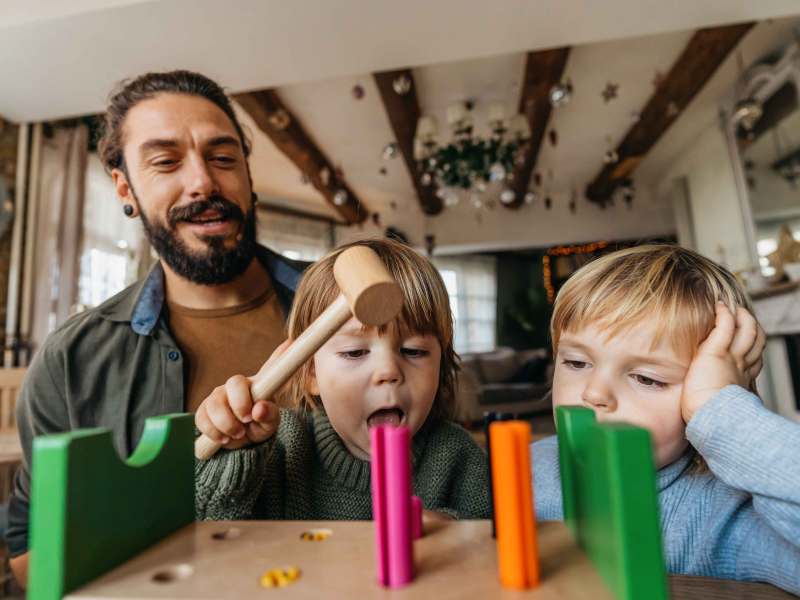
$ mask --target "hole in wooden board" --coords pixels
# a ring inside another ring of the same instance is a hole
[[[212,539],[217,540],[229,540],[238,538],[241,534],[241,530],[238,528],[229,528],[229,529],[222,531],[215,532],[211,535]]]
[[[152,581],[156,583],[163,584],[170,583],[188,578],[193,574],[194,570],[193,566],[189,564],[178,564],[157,572],[152,577]]]
[[[301,532],[300,538],[305,541],[324,541],[334,534],[331,529],[323,528],[317,528],[315,529],[311,529]]]

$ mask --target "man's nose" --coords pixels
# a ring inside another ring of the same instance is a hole
[[[617,407],[617,401],[612,386],[599,374],[593,374],[583,391],[582,396],[582,401],[590,408],[596,411],[610,413],[615,411]]]
[[[209,166],[202,156],[191,156],[187,161],[187,179],[186,192],[194,199],[206,199],[218,193],[219,191],[217,183]]]

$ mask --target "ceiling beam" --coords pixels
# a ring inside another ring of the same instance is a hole
[[[233,95],[234,99],[253,119],[259,128],[268,136],[281,152],[293,162],[334,209],[350,224],[363,222],[368,213],[367,209],[307,133],[300,122],[283,103],[275,90],[269,89]],[[346,201],[341,205],[335,204],[334,197],[339,190],[344,190],[347,194]]]
[[[570,50],[569,46],[555,49],[533,52],[527,54],[518,112],[526,116],[530,128],[531,136],[529,142],[523,146],[521,158],[515,168],[512,182],[515,198],[513,202],[502,205],[512,209],[520,207],[528,190],[531,176],[536,166],[539,153],[551,112],[549,97],[550,89],[562,79]]]
[[[399,149],[407,167],[417,194],[418,201],[423,212],[429,215],[435,215],[441,212],[443,207],[442,201],[435,193],[436,189],[434,185],[424,186],[420,180],[421,174],[414,156],[414,139],[417,123],[420,116],[420,110],[413,75],[410,69],[397,70],[380,72],[373,75],[378,88]],[[404,75],[411,81],[410,90],[403,94],[398,94],[394,89],[394,80]]]
[[[629,130],[616,150],[618,157],[617,162],[605,165],[586,189],[587,198],[602,205],[609,201],[615,189],[630,176],[649,151],[681,114],[747,32],[756,24],[751,22],[722,27],[707,28],[696,31],[666,76],[662,79],[640,114],[640,118]]]

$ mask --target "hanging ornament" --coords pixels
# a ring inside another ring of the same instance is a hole
[[[607,82],[605,87],[601,93],[603,99],[605,103],[607,103],[614,99],[618,97],[619,84],[610,82]]]
[[[272,113],[268,116],[268,123],[275,129],[281,131],[286,129],[291,122],[291,118],[286,110],[282,108]]]
[[[397,156],[398,150],[398,145],[394,142],[390,142],[383,148],[382,153],[382,159],[386,161],[393,159]]]
[[[515,176],[513,172],[509,172],[506,174],[505,181],[508,183],[512,183],[514,180]]]
[[[486,183],[482,180],[481,180],[477,183],[476,187],[478,191],[482,193],[486,191],[487,187]]]
[[[327,187],[330,183],[331,173],[329,167],[323,167],[320,171],[319,175],[323,186]]]
[[[619,159],[618,152],[614,149],[610,149],[605,152],[603,159],[604,164],[612,164],[616,163]]]
[[[507,206],[513,203],[516,199],[516,195],[514,191],[508,188],[507,188],[502,191],[500,195],[500,199],[501,203]]]
[[[381,166],[379,170],[379,174],[383,176],[387,175],[388,171],[386,168],[386,167]]]
[[[343,171],[341,165],[337,165],[334,170],[334,174],[338,180],[342,180],[344,176]]]
[[[427,172],[426,172],[421,175],[420,180],[423,186],[428,186],[432,184],[433,178],[431,174]]]
[[[392,200],[389,204],[391,210],[396,211],[398,207],[396,201]]]
[[[488,199],[485,203],[486,208],[490,211],[491,211],[495,210],[497,202],[493,199]]]
[[[489,181],[503,181],[506,177],[506,170],[504,166],[499,163],[494,163],[489,169]]]
[[[534,191],[529,191],[524,195],[524,200],[525,204],[530,205],[534,203],[536,199],[536,195]]]
[[[457,205],[460,201],[460,197],[458,193],[453,190],[449,190],[445,192],[444,201],[445,207],[452,207]]]
[[[365,94],[365,91],[362,85],[357,84],[352,87],[351,94],[355,100],[362,100]]]
[[[425,241],[426,251],[429,258],[433,256],[434,251],[435,247],[435,236],[430,234],[425,236]]]
[[[680,110],[678,106],[674,101],[670,101],[667,106],[666,112],[667,118],[674,118],[679,114]]]
[[[575,214],[577,209],[577,199],[578,195],[576,190],[573,189],[571,194],[570,201],[568,206],[571,214]]]
[[[557,146],[558,140],[558,135],[556,131],[557,130],[551,129],[548,134],[549,139],[551,144],[553,147]]]
[[[571,99],[573,88],[570,80],[566,80],[566,81],[555,84],[550,90],[548,95],[551,106],[557,108],[567,105]]]
[[[536,187],[540,187],[542,182],[542,177],[540,173],[536,171],[533,176],[534,183]]]
[[[544,201],[545,208],[548,210],[550,210],[552,206],[552,201],[550,197],[551,196],[547,196]]]
[[[634,124],[638,123],[641,119],[641,113],[638,111],[631,111],[630,114],[630,119],[632,124]]]
[[[372,213],[371,217],[373,224],[380,227],[381,225],[380,220],[381,222],[380,214],[376,212]]]
[[[406,94],[410,91],[412,84],[411,78],[406,74],[401,74],[394,79],[392,85],[394,92],[401,96]]]
[[[346,191],[341,189],[335,193],[333,197],[333,201],[334,205],[338,206],[342,206],[346,204],[348,199],[348,195]]]

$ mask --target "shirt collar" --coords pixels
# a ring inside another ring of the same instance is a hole
[[[132,330],[139,335],[150,335],[160,318],[165,298],[164,272],[160,261],[156,261],[145,278],[103,304],[99,309],[101,316],[113,321],[130,323]],[[270,275],[284,309],[288,312],[292,298],[307,263],[290,260],[264,246],[256,245],[256,256]]]

